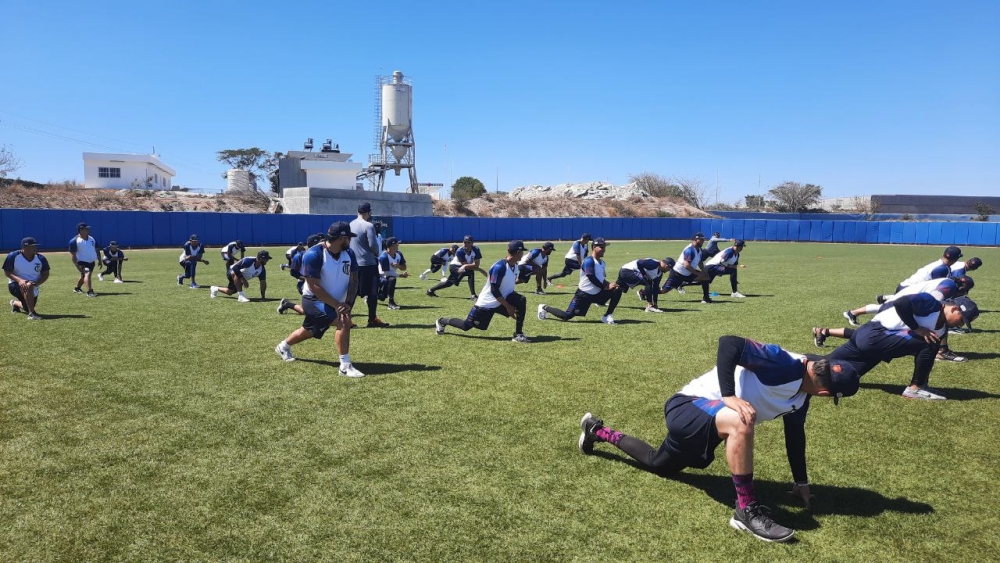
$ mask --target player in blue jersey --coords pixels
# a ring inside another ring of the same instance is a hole
[[[706,241],[706,245],[703,251],[706,260],[716,255],[720,252],[719,245],[720,242],[725,242],[728,240],[735,242],[735,239],[728,239],[722,238],[719,232],[714,232],[712,237]]]
[[[951,269],[950,276],[953,277],[959,277],[967,275],[967,273],[977,270],[982,264],[982,260],[976,256],[966,261],[957,261],[952,264],[950,268]]]
[[[584,259],[577,290],[566,311],[561,310],[544,304],[539,304],[537,311],[539,320],[545,320],[549,314],[561,320],[566,321],[578,316],[586,316],[590,305],[608,303],[607,310],[600,322],[611,325],[617,324],[612,315],[622,295],[622,289],[614,282],[609,283],[606,277],[606,265],[603,259],[606,248],[610,243],[600,237],[594,240],[591,255]]]
[[[453,244],[449,247],[445,247],[441,248],[432,254],[430,258],[430,267],[420,274],[419,278],[425,281],[430,273],[436,273],[448,264],[454,257],[459,247],[457,244]],[[441,281],[447,280],[447,270],[444,270]]]
[[[646,288],[637,289],[636,292],[639,299],[645,303],[645,310],[648,312],[662,312],[658,307],[658,297],[660,293],[660,285],[662,278],[662,274],[653,281],[648,291]],[[666,271],[669,272],[675,266],[676,262],[672,257],[666,257],[663,260],[667,267]]]
[[[339,221],[331,224],[324,241],[306,251],[302,260],[302,273],[306,281],[301,302],[305,313],[302,327],[294,331],[275,347],[275,351],[284,361],[294,361],[295,357],[291,351],[291,346],[312,338],[321,339],[331,325],[335,328],[335,339],[340,361],[338,373],[343,376],[355,378],[364,377],[364,373],[353,366],[349,353],[352,308],[358,295],[358,267],[356,258],[350,248],[351,239],[355,236],[347,222]]]
[[[48,280],[50,273],[49,263],[43,255],[37,252],[37,241],[32,237],[24,237],[21,242],[21,249],[7,254],[2,266],[5,276],[9,279],[8,290],[13,297],[9,302],[12,313],[26,312],[29,320],[41,320],[42,318],[36,311],[40,286]]]
[[[735,240],[733,246],[727,248],[721,252],[717,253],[705,262],[705,269],[709,277],[709,285],[713,282],[716,277],[725,276],[730,276],[731,292],[731,296],[735,298],[746,298],[743,294],[738,291],[738,271],[740,254],[746,245],[745,241],[741,240]]]
[[[306,251],[324,240],[326,234],[318,233],[308,237],[304,246],[305,248],[302,252],[298,252],[293,255],[289,268],[289,273],[296,281],[296,289],[300,296],[303,294],[303,288],[305,280],[301,272],[302,264],[302,259]],[[286,298],[282,298],[276,311],[281,314],[288,310],[293,310],[300,315],[304,315],[304,309],[298,304]]]
[[[266,279],[266,265],[271,258],[268,250],[260,250],[255,257],[245,258],[235,263],[229,270],[228,278],[229,282],[228,287],[210,286],[210,297],[214,299],[219,292],[228,295],[237,295],[239,303],[246,303],[250,301],[244,291],[249,285],[249,280],[255,278],[259,279],[260,296],[262,301],[266,299],[267,284]]]
[[[885,309],[885,303],[890,303],[901,296],[922,293],[933,294],[939,302],[968,294],[974,286],[974,280],[968,276],[961,276],[930,280],[912,285],[893,295],[878,295],[876,299],[877,303],[865,305],[858,308],[846,311],[843,314],[851,326],[860,326],[859,317],[865,314],[873,314]]]
[[[549,283],[556,279],[564,277],[581,268],[583,261],[588,257],[588,244],[592,239],[590,233],[584,232],[578,240],[573,243],[565,256],[564,267],[561,272],[553,275],[548,278]]]
[[[935,279],[945,278],[951,276],[951,267],[958,259],[962,257],[962,252],[960,248],[956,246],[949,246],[944,250],[943,257],[919,269],[913,275],[899,283],[896,289],[896,294],[909,286]]]
[[[286,263],[280,265],[280,269],[283,271],[292,267],[292,260],[295,255],[304,251],[307,247],[305,242],[298,242],[295,246],[288,248],[285,253]]]
[[[99,261],[100,249],[96,241],[90,234],[90,226],[82,222],[77,225],[78,234],[69,241],[69,250],[72,262],[80,275],[73,293],[83,293],[81,287],[85,284],[87,288],[87,297],[96,297],[92,287],[92,277]]]
[[[658,282],[664,272],[668,271],[672,265],[673,259],[658,260],[651,258],[645,258],[631,261],[625,264],[620,268],[616,282],[615,282],[623,294],[633,288],[643,286],[637,290],[640,299],[646,301],[647,296],[655,296],[658,291]],[[662,313],[650,300],[646,302],[645,312]]]
[[[396,303],[395,298],[396,283],[398,278],[405,278],[410,275],[406,270],[406,261],[403,253],[399,251],[400,240],[395,237],[390,237],[384,240],[385,249],[380,254],[378,258],[379,283],[378,292],[379,301],[388,299],[387,308],[391,310],[399,310],[400,306]]]
[[[544,287],[547,282],[549,257],[554,250],[554,244],[551,242],[545,242],[541,248],[536,248],[531,250],[522,256],[518,264],[518,283],[527,283],[533,275],[536,280],[536,288],[535,293],[540,296],[545,294]]]
[[[701,232],[696,232],[692,238],[692,242],[685,247],[670,272],[666,282],[658,292],[663,295],[676,288],[680,294],[683,285],[701,285],[703,293],[702,303],[712,303],[709,293],[709,274],[704,270],[702,247],[704,236]]]
[[[890,303],[870,321],[857,329],[813,328],[813,335],[817,346],[822,346],[827,337],[848,338],[848,342],[835,349],[827,358],[847,361],[853,364],[860,375],[864,375],[880,363],[907,356],[914,356],[914,369],[909,386],[904,389],[902,396],[911,399],[942,400],[946,398],[928,388],[929,376],[936,358],[941,360],[940,354],[943,350],[942,341],[946,338],[948,327],[957,327],[975,320],[979,314],[978,306],[966,296],[942,302],[932,294],[920,293],[902,296]]]
[[[105,267],[104,271],[98,274],[99,280],[104,282],[104,275],[114,274],[114,283],[123,284],[122,274],[123,262],[129,260],[120,249],[116,241],[111,241],[108,246],[103,249],[103,255],[102,262]]]
[[[527,306],[526,298],[515,291],[515,287],[518,282],[518,273],[517,264],[524,254],[526,249],[522,241],[516,239],[508,244],[506,258],[499,260],[490,268],[487,282],[478,296],[475,304],[465,319],[451,318],[438,318],[435,324],[435,334],[444,335],[447,325],[465,331],[472,329],[486,330],[495,314],[500,314],[515,320],[515,327],[512,341],[526,344],[531,340],[522,332]]]
[[[472,235],[466,235],[463,239],[463,246],[457,250],[454,257],[449,265],[449,278],[426,291],[428,297],[437,297],[436,291],[447,287],[459,285],[462,278],[466,277],[472,300],[477,300],[475,288],[475,270],[488,276],[487,272],[480,267],[482,254],[478,246],[474,245],[474,241]]]
[[[177,285],[183,285],[184,279],[190,279],[190,289],[197,289],[200,287],[196,282],[196,267],[199,262],[209,266],[209,261],[204,258],[205,247],[199,241],[198,235],[192,234],[189,238],[188,242],[184,244],[182,252],[179,258],[179,264],[184,270],[184,275],[177,275]]]
[[[223,246],[221,250],[221,255],[224,262],[227,275],[232,266],[238,261],[245,259],[245,252],[246,248],[242,240],[237,239]]]
[[[736,511],[729,522],[732,527],[748,532],[765,541],[782,542],[792,539],[794,531],[776,523],[756,497],[753,478],[755,425],[764,421],[783,418],[786,450],[793,479],[792,492],[808,506],[810,501],[810,486],[807,472],[805,423],[811,396],[840,398],[854,395],[859,389],[859,374],[849,362],[825,359],[812,359],[788,352],[773,344],[763,344],[738,336],[724,336],[719,339],[716,367],[688,384],[666,401],[664,410],[668,434],[658,449],[641,440],[606,426],[602,420],[587,412],[582,419],[578,446],[583,454],[592,454],[595,443],[609,443],[634,459],[646,470],[662,476],[672,476],[687,468],[705,469],[713,462],[717,446],[725,441],[726,458],[737,495]]]

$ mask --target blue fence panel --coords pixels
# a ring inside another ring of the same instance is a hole
[[[850,223],[841,221],[834,221],[833,224],[832,241],[834,242],[841,243],[846,242],[846,236],[847,228]],[[853,226],[852,231],[853,233]]]
[[[943,238],[942,223],[928,223],[928,244],[939,244]]]
[[[765,226],[765,240],[772,241],[778,240],[778,231],[777,222],[773,221],[765,220],[761,222],[763,222]]]
[[[726,221],[722,219],[711,219],[711,227],[709,231],[704,234],[710,237],[714,232],[719,232],[721,236],[725,237],[724,229]]]
[[[867,243],[867,238],[868,228],[869,224],[866,222],[856,222],[855,225],[854,235],[851,242],[858,243]]]
[[[902,232],[901,243],[910,244],[915,243],[916,239],[916,223],[911,222],[903,223],[903,228]]]
[[[963,245],[968,244],[970,223],[966,223],[952,223],[955,227],[955,237],[954,241],[949,243],[950,244]]]
[[[190,233],[183,234],[179,239],[175,239],[170,218],[169,213],[159,212],[150,212],[149,218],[152,238],[152,244],[155,246],[180,248],[188,239]]]
[[[250,236],[242,236],[240,237],[247,246],[262,246],[265,241],[273,240],[281,235],[276,228],[273,228],[266,216],[254,214],[250,216]]]
[[[130,246],[137,247],[148,247],[154,245],[153,239],[152,222],[152,212],[137,211],[129,213],[134,217],[134,228],[133,233],[134,239],[131,241]]]
[[[982,223],[967,223],[966,244],[972,245],[977,244],[976,240],[977,241],[981,240],[982,236]]]
[[[808,221],[809,225],[809,237],[807,240],[815,242],[819,242],[823,240],[822,221],[814,220]]]
[[[799,227],[798,236],[796,240],[802,241],[806,241],[810,240],[812,229],[812,222],[808,220],[799,220]]]
[[[821,223],[822,242],[833,242],[833,228],[834,222],[827,220],[822,220]]]
[[[519,221],[518,219],[504,218],[497,219],[496,232],[497,239],[501,241],[520,240],[524,240],[525,234],[524,230],[516,230],[515,227]]]
[[[753,234],[751,240],[759,241],[766,240],[766,229],[767,221],[761,220],[755,220],[751,221],[753,228]]]
[[[957,228],[955,224],[949,223],[941,223],[941,231],[940,244],[953,244],[957,239]]]
[[[216,233],[216,237],[210,237],[206,231],[206,223],[205,218],[202,213],[188,212],[186,213],[172,213],[172,220],[177,221],[180,219],[173,217],[183,215],[184,222],[185,226],[184,230],[190,233],[195,233],[199,235],[199,239],[202,244],[208,246],[217,246],[225,243],[218,240],[220,233]],[[217,225],[217,220],[213,217],[212,223]]]
[[[904,224],[899,222],[890,223],[890,235],[889,242],[894,244],[898,244],[903,243],[903,232]]]
[[[913,242],[917,244],[926,244],[928,241],[930,229],[929,224],[925,223],[913,223],[915,233],[914,234]]]
[[[787,223],[787,232],[785,240],[794,241],[799,240],[799,233],[800,225],[801,221],[797,220],[788,220]]]
[[[223,242],[220,246],[234,240],[238,239],[243,240],[245,244],[251,244],[251,239],[248,235],[252,231],[252,227],[241,227],[242,224],[250,225],[250,221],[246,221],[240,214],[230,213],[224,213],[220,215],[221,227],[221,234]]]
[[[775,236],[774,240],[779,241],[785,241],[789,240],[789,230],[790,226],[789,222],[785,221],[768,221],[769,225],[774,223],[775,229]]]
[[[418,227],[425,219],[421,217],[402,217],[394,219],[394,236],[396,236],[405,242],[414,243],[418,243],[423,242],[423,235],[417,233]]]
[[[729,223],[728,234],[723,235],[727,238],[745,238],[745,234],[744,230],[746,221],[740,219],[736,220],[726,221]]]
[[[34,229],[28,230],[24,229],[23,216],[25,212],[19,209],[0,209],[0,240],[2,240],[2,249],[5,254],[20,248],[21,240],[27,236],[35,237],[40,249],[47,249],[53,246],[55,242],[55,237],[48,241],[48,237],[43,237],[41,232],[34,232]]]
[[[870,243],[878,243],[879,230],[879,226],[877,222],[870,222],[866,224],[866,235],[865,242]]]
[[[997,233],[999,224],[995,223],[984,223],[978,241],[972,241],[970,238],[970,244],[985,246],[992,246],[996,244]]]
[[[171,241],[178,241],[173,244],[182,244],[189,239],[189,235],[197,234],[200,240],[201,233],[188,229],[187,213],[177,212],[167,212],[166,215],[169,227],[170,237]]]
[[[892,224],[887,222],[877,222],[878,230],[878,235],[877,242],[884,244],[891,242],[891,238]]]

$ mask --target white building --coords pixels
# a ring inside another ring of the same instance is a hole
[[[281,191],[290,188],[326,188],[352,190],[356,189],[357,183],[356,178],[362,169],[361,163],[350,162],[351,153],[342,153],[331,147],[318,152],[290,151],[279,161],[279,184]]]
[[[176,172],[153,155],[97,153],[83,153],[84,167],[84,184],[86,188],[115,189],[126,189],[134,187],[145,189],[169,190]]]

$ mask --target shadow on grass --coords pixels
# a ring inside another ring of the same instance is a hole
[[[966,357],[971,360],[988,359],[993,359],[1000,358],[1000,353],[992,352],[980,353],[982,352],[963,352],[959,355]]]
[[[412,305],[400,305],[402,311],[416,310],[429,309],[439,309],[443,307],[428,306]],[[383,306],[385,305],[380,305]]]
[[[648,320],[625,319],[616,319],[615,322],[616,325],[642,324],[650,324],[655,321]]]
[[[932,390],[944,396],[949,400],[962,401],[984,399],[995,399],[1000,398],[1000,395],[977,390],[932,386]],[[887,393],[895,395],[901,395],[905,385],[891,384],[869,383],[861,382],[859,386],[863,389],[881,390]]]
[[[132,293],[130,292],[102,292],[100,293],[96,293],[97,297],[113,296],[132,295]]]
[[[800,499],[790,494],[791,483],[754,479],[756,494],[763,504],[774,509],[773,514],[778,523],[800,530],[811,530],[820,527],[814,516],[831,515],[874,517],[888,511],[909,514],[929,514],[934,512],[933,506],[927,503],[912,501],[905,497],[889,498],[875,491],[858,487],[847,487],[817,484],[810,485],[810,492],[813,496],[810,509],[798,510],[804,508]],[[703,490],[711,499],[730,509],[734,508],[736,497],[732,477],[702,474],[689,469],[672,476],[660,476],[665,480],[681,483]],[[649,471],[633,459],[605,451],[596,450],[593,455],[607,459],[623,462],[644,471]],[[796,511],[790,511],[785,507],[794,507]]]
[[[463,338],[467,338],[479,340],[502,341],[511,341],[512,336],[488,336],[480,334],[474,334],[471,330],[467,333],[456,330],[453,332],[446,332],[445,335],[455,336]],[[532,344],[537,343],[546,343],[560,341],[577,341],[581,338],[571,337],[564,337],[552,335],[538,335],[536,336],[529,336]]]
[[[123,280],[122,283],[127,284],[140,284],[144,282],[137,280],[136,280]]]
[[[46,314],[42,316],[44,320],[48,320],[71,319],[79,319],[90,318],[86,315],[72,315]]]
[[[392,322],[389,327],[384,327],[380,330],[407,329],[416,328],[433,329],[435,328],[433,323],[427,324],[409,324],[403,323],[397,324]],[[368,329],[364,324],[360,324],[359,328]]]
[[[438,371],[443,368],[440,366],[431,366],[424,364],[400,364],[378,363],[364,363],[352,362],[354,366],[367,376],[397,373],[408,371]],[[301,358],[297,358],[297,361],[327,366],[339,370],[339,362],[324,360]]]

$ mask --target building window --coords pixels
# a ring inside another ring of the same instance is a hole
[[[99,178],[121,178],[121,169],[117,167],[99,167]]]

